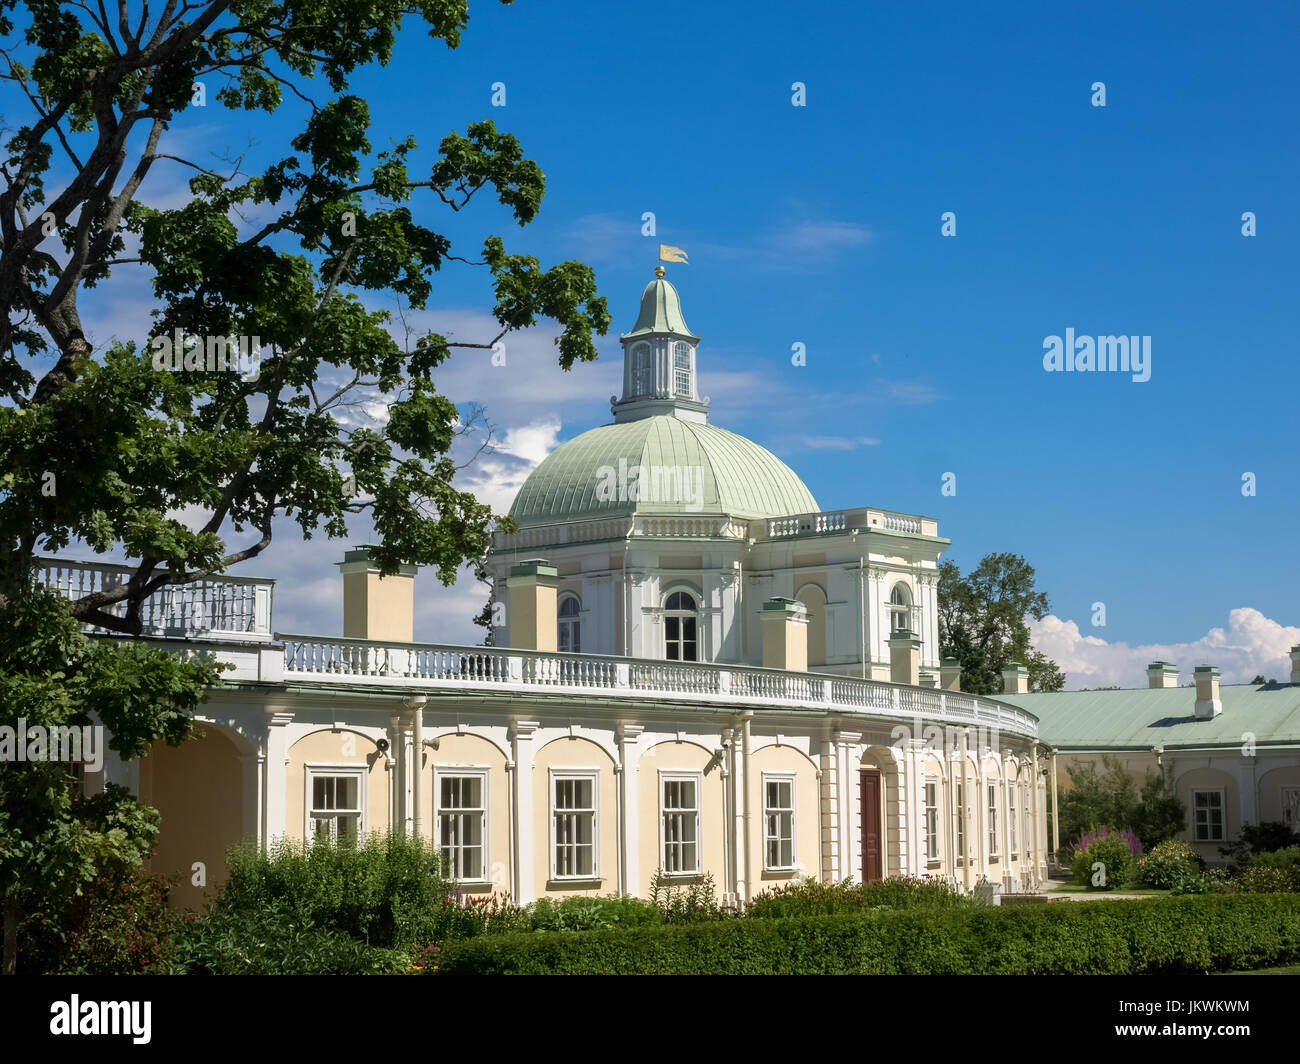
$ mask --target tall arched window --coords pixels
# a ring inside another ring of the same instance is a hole
[[[910,619],[912,600],[909,588],[904,583],[897,583],[892,589],[890,599],[891,623],[891,632],[911,629],[911,619]]]
[[[683,342],[674,343],[674,389],[677,396],[691,398],[691,350],[689,345]]]
[[[576,596],[568,595],[561,599],[558,609],[558,651],[581,652],[581,638],[580,601]]]
[[[637,397],[643,397],[651,395],[653,391],[653,362],[651,348],[649,344],[642,343],[635,346],[632,353],[632,394]]]
[[[667,660],[698,661],[697,620],[697,603],[689,593],[679,591],[667,596],[664,609],[665,641],[665,656]]]

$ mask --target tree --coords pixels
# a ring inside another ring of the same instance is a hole
[[[1083,833],[1098,827],[1118,829],[1131,828],[1141,841],[1146,851],[1160,842],[1174,837],[1186,828],[1185,810],[1175,791],[1168,771],[1148,771],[1139,790],[1131,774],[1109,756],[1102,756],[1102,773],[1093,762],[1066,765],[1071,786],[1061,794],[1059,818],[1062,844],[1075,844]]]
[[[0,180],[0,446],[0,629],[7,639],[0,660],[0,724],[36,704],[49,725],[86,720],[97,711],[124,757],[136,756],[155,739],[181,743],[212,668],[114,641],[85,642],[73,622],[138,636],[144,602],[162,589],[224,572],[269,548],[276,518],[292,519],[305,535],[345,536],[347,515],[369,513],[380,542],[371,555],[385,575],[405,561],[434,567],[445,584],[488,546],[493,514],[453,483],[459,412],[436,388],[435,373],[456,348],[490,350],[507,332],[553,318],[561,367],[592,360],[611,319],[588,266],[571,260],[546,268],[491,234],[468,256],[424,222],[425,206],[459,212],[490,194],[523,226],[535,217],[546,189],[544,175],[514,137],[483,120],[446,134],[421,175],[413,172],[418,146],[409,136],[376,153],[369,140],[369,105],[344,89],[359,66],[388,62],[405,15],[454,49],[467,22],[467,0],[217,0],[132,7],[0,0],[0,73],[26,101],[22,119],[7,114]],[[73,774],[0,765],[0,889],[4,889],[7,955],[12,917],[44,867],[66,867],[73,882],[94,875],[92,852],[135,860],[149,832],[141,825],[105,829],[116,841],[106,850],[87,843],[99,824],[130,816],[120,794],[90,810],[76,802]],[[382,296],[425,309],[436,272],[453,264],[483,270],[495,296],[496,335],[462,342],[429,332],[400,345],[389,332],[390,315],[364,302]],[[240,157],[198,162],[169,147],[212,85],[215,101],[255,128],[254,115],[294,109],[301,128],[282,156],[255,168]],[[135,336],[99,351],[87,339],[78,297],[124,270],[150,283],[156,307]],[[129,579],[64,603],[36,590],[36,558],[76,541],[133,559]],[[187,203],[153,207],[144,199],[163,166],[192,170]],[[383,407],[377,425],[349,428],[350,414],[364,402]],[[39,786],[58,792],[47,805],[29,801]],[[108,705],[99,688],[125,698],[128,710]]]
[[[1040,619],[1050,610],[1047,594],[1035,589],[1034,570],[1021,555],[1001,553],[986,555],[968,576],[963,576],[955,563],[946,560],[939,563],[938,603],[941,657],[958,659],[962,667],[961,684],[963,691],[988,695],[1002,692],[1002,669],[1010,662],[1020,662],[1028,668],[1030,691],[1060,691],[1066,679],[1054,662],[1031,648],[1026,617]]]

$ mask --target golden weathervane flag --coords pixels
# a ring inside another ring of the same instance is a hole
[[[659,244],[659,257],[660,261],[688,264],[688,260],[687,253],[680,248],[668,245]]]

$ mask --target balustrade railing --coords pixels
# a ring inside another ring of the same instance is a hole
[[[332,680],[337,682],[380,683],[409,686],[523,690],[538,688],[588,692],[610,697],[689,696],[710,704],[831,709],[908,721],[918,718],[952,724],[982,726],[1037,737],[1037,719],[1020,708],[969,694],[850,677],[732,665],[650,660],[498,648],[335,639],[276,633],[284,645],[284,679],[289,680]]]

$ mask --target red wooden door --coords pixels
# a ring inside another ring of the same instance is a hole
[[[861,801],[861,824],[862,882],[874,882],[883,879],[881,833],[881,773],[874,770],[862,770],[860,779]]]

